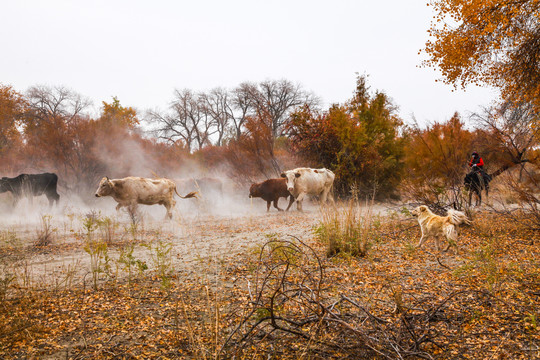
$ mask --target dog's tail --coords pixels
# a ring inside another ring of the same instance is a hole
[[[448,212],[448,216],[451,223],[455,225],[459,225],[464,223],[471,226],[471,222],[468,218],[466,214],[460,211],[449,209]]]

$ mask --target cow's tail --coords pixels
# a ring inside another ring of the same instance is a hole
[[[184,196],[180,195],[177,191],[176,186],[174,188],[175,193],[181,198],[187,199],[188,198],[198,198],[198,191],[195,191],[191,192]]]

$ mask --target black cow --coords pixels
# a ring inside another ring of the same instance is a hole
[[[33,203],[33,196],[39,196],[45,194],[49,201],[49,205],[52,206],[55,200],[57,205],[60,197],[57,191],[58,176],[53,173],[44,173],[42,174],[22,174],[14,178],[2,177],[0,180],[0,193],[9,192],[13,194],[15,200],[14,205],[18,202],[21,197],[26,196],[31,204]]]

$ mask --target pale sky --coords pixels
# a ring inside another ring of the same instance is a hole
[[[420,123],[448,120],[456,110],[465,117],[471,111],[478,111],[495,99],[495,92],[485,88],[472,87],[465,91],[452,91],[452,87],[435,81],[437,73],[429,68],[419,68],[422,58],[418,53],[427,39],[427,30],[433,15],[425,0],[349,0],[309,0],[267,1],[247,0],[163,1],[159,0],[105,1],[18,0],[3,2],[0,13],[0,84],[13,86],[17,91],[23,92],[33,85],[62,85],[90,98],[96,108],[116,95],[123,106],[133,106],[141,112],[147,109],[165,109],[173,97],[174,89],[188,89],[203,91],[216,87],[232,88],[245,81],[257,82],[269,79],[287,79],[318,95],[325,104],[342,103],[352,97],[357,73],[369,75],[368,82],[372,90],[381,90],[391,97],[405,121],[410,122],[413,114]]]

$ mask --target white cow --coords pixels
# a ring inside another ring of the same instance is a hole
[[[302,201],[306,195],[319,195],[321,204],[325,204],[335,178],[334,172],[324,168],[319,169],[305,168],[295,168],[297,169],[285,171],[280,176],[287,179],[287,189],[296,200],[298,210],[302,212]],[[334,203],[333,195],[330,195],[330,200]]]
[[[167,218],[172,219],[171,208],[175,207],[174,193],[183,198],[189,198],[196,197],[197,192],[192,192],[183,197],[177,193],[175,183],[171,180],[164,178],[152,179],[137,177],[128,177],[120,179],[111,179],[104,177],[100,182],[99,186],[95,194],[96,197],[109,196],[113,197],[118,203],[115,210],[119,210],[123,206],[129,207],[133,210],[139,204],[152,205],[157,204],[164,205],[167,211]]]

